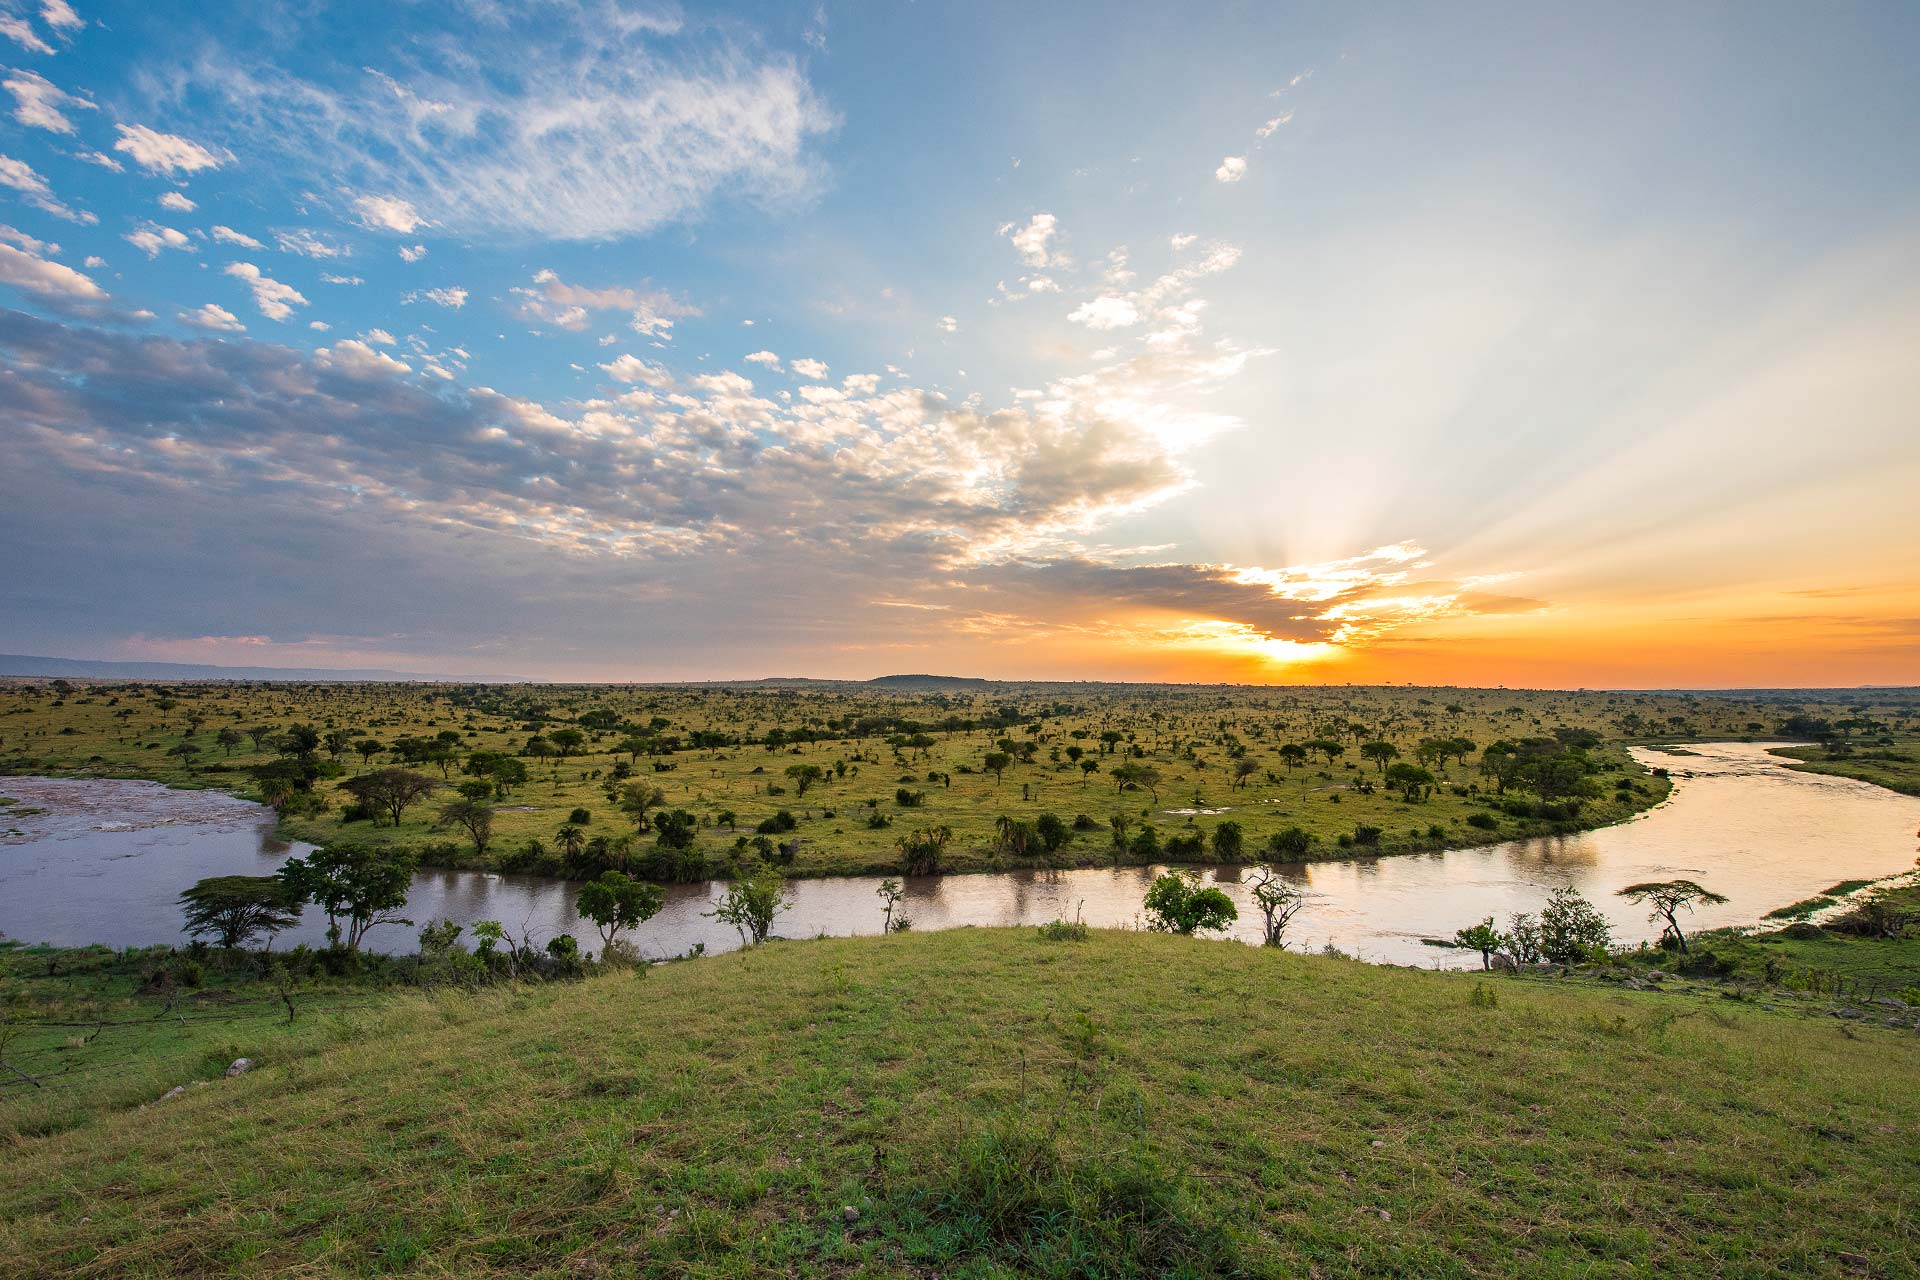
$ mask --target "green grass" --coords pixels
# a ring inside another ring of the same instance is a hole
[[[1839,757],[1832,756],[1826,748],[1816,746],[1777,748],[1771,753],[1791,760],[1790,767],[1803,771],[1854,778],[1909,795],[1920,796],[1920,738],[1907,733],[1885,743],[1853,745],[1850,753]]]
[[[1418,972],[1154,935],[1096,931],[1084,941],[1045,941],[1032,930],[961,930],[937,934],[799,942],[559,986],[392,998],[375,1007],[311,1019],[282,1040],[235,1038],[262,1067],[141,1112],[110,1108],[74,1129],[12,1142],[0,1181],[0,1275],[385,1275],[511,1276],[985,1275],[1532,1276],[1911,1274],[1920,1266],[1920,1066],[1909,1032],[1787,1015],[1719,997],[1607,990],[1575,983]]]
[[[534,733],[551,733],[597,711],[640,725],[658,719],[686,743],[706,731],[763,738],[770,729],[821,734],[820,740],[774,750],[759,744],[628,758],[617,730],[591,730],[579,755],[528,761],[531,779],[497,804],[492,847],[480,856],[457,830],[436,825],[437,801],[415,804],[398,827],[343,821],[350,801],[336,780],[320,784],[327,810],[284,819],[282,835],[322,843],[342,836],[416,850],[429,865],[493,868],[534,841],[551,850],[574,808],[589,810],[586,837],[634,834],[607,794],[618,765],[700,819],[700,844],[717,871],[754,824],[784,807],[799,819],[794,875],[863,874],[898,870],[897,838],[918,827],[949,826],[948,870],[971,871],[1022,865],[1100,865],[1111,861],[1109,819],[1155,824],[1163,838],[1232,820],[1242,825],[1249,857],[1280,829],[1299,826],[1313,838],[1309,859],[1420,851],[1558,833],[1619,822],[1663,800],[1670,785],[1634,763],[1618,739],[1659,719],[1675,730],[1728,731],[1753,710],[1677,696],[1490,690],[1023,685],[971,696],[880,693],[852,685],[811,691],[567,686],[217,685],[0,686],[0,772],[124,776],[252,794],[248,767],[273,760],[249,739],[222,747],[219,732],[304,723],[383,741],[455,731],[464,751],[521,751]],[[1598,793],[1574,820],[1551,821],[1501,812],[1474,755],[1434,765],[1442,785],[1415,804],[1383,785],[1380,766],[1358,758],[1361,741],[1378,735],[1411,761],[1422,738],[1463,736],[1478,744],[1550,734],[1555,727],[1591,728],[1609,740],[1593,752]],[[1032,821],[1043,813],[1092,823],[1050,859],[1013,859],[995,850],[998,818]],[[891,731],[859,725],[902,716],[933,727],[950,718],[982,727],[931,730],[932,747],[898,750],[885,742]],[[1164,777],[1156,793],[1117,790],[1108,775],[1130,749]],[[1278,748],[1325,734],[1345,746],[1338,761],[1288,768]],[[1002,736],[1037,745],[1035,759],[995,777],[983,763]],[[784,771],[809,763],[837,775],[800,797]],[[1338,842],[1364,825],[1381,831],[1379,846],[1347,849]],[[1259,767],[1241,787],[1231,777],[1237,751]],[[1100,772],[1084,777],[1069,754],[1078,749],[1099,762]],[[1005,728],[983,727],[1005,706],[1021,714]],[[348,774],[367,766],[348,748],[337,762]],[[918,808],[896,803],[901,788],[925,794]],[[1103,751],[1099,733],[1123,733],[1119,750]],[[1169,812],[1183,807],[1226,810],[1192,817]]]

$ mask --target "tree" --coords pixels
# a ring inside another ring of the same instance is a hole
[[[1286,768],[1290,771],[1301,766],[1307,758],[1308,754],[1307,748],[1299,744],[1289,743],[1281,746],[1278,751]]]
[[[370,737],[357,740],[352,747],[361,758],[364,766],[370,763],[372,758],[385,750],[385,745],[376,739]]]
[[[905,875],[931,875],[940,873],[943,851],[951,836],[950,827],[941,827],[916,830],[897,839],[896,847],[901,857],[902,870]]]
[[[1285,928],[1306,904],[1300,889],[1286,881],[1269,863],[1255,866],[1251,888],[1254,901],[1263,914],[1264,945],[1282,948]]]
[[[233,875],[202,879],[180,895],[179,902],[185,916],[184,932],[193,937],[214,937],[220,946],[229,950],[246,946],[257,934],[274,934],[299,922],[301,906],[278,877]]]
[[[644,832],[649,826],[647,814],[649,809],[665,804],[665,793],[660,789],[645,783],[631,783],[622,790],[619,806],[633,821],[637,830]]]
[[[585,831],[580,825],[569,823],[558,828],[555,837],[556,841],[560,846],[564,856],[569,859],[577,858],[586,841]]]
[[[1297,858],[1306,854],[1309,850],[1312,839],[1310,833],[1297,826],[1291,826],[1272,834],[1268,841],[1268,848],[1274,854]]]
[[[635,927],[656,915],[664,905],[664,893],[658,886],[634,879],[617,870],[608,870],[581,888],[578,907],[581,915],[595,924],[605,947],[611,947],[621,931]]]
[[[1387,762],[1399,756],[1399,751],[1392,743],[1377,740],[1365,743],[1359,748],[1362,756],[1375,762],[1380,772],[1384,773]]]
[[[1490,915],[1482,922],[1456,932],[1455,945],[1464,949],[1477,950],[1482,956],[1484,969],[1491,970],[1491,955],[1509,941],[1493,927],[1493,919]]]
[[[662,812],[655,820],[658,847],[664,850],[681,851],[690,849],[694,846],[697,830],[697,821],[691,813],[683,809],[676,809],[669,812]]]
[[[1402,762],[1394,764],[1384,772],[1384,780],[1390,786],[1401,791],[1408,804],[1418,801],[1423,793],[1435,785],[1437,780],[1431,772],[1424,768]]]
[[[563,758],[570,756],[579,750],[586,743],[586,736],[577,728],[560,728],[547,736]]]
[[[1590,958],[1610,945],[1610,926],[1604,917],[1576,890],[1569,886],[1556,889],[1539,915],[1540,949],[1547,959],[1560,963],[1569,963]]]
[[[230,757],[233,751],[244,739],[244,734],[230,727],[224,727],[216,735],[216,743],[223,749],[225,754]]]
[[[809,763],[789,765],[783,772],[794,783],[797,797],[804,797],[808,789],[823,778],[823,771],[818,765]]]
[[[1619,890],[1618,895],[1636,904],[1651,903],[1653,908],[1648,920],[1657,923],[1665,921],[1665,932],[1672,935],[1684,955],[1688,950],[1687,941],[1677,919],[1677,913],[1683,909],[1691,912],[1695,903],[1724,904],[1729,899],[1687,879],[1677,879],[1671,881],[1638,883]]]
[[[314,903],[328,916],[328,938],[333,945],[356,953],[367,931],[382,924],[413,924],[395,913],[405,905],[416,860],[410,853],[388,849],[374,849],[353,843],[335,842],[302,858],[291,858],[277,874],[291,896],[298,901]]]
[[[1261,767],[1252,759],[1243,757],[1235,763],[1233,773],[1232,789],[1241,789],[1246,783]]]
[[[406,809],[435,789],[439,784],[428,776],[404,768],[391,767],[368,772],[341,783],[342,788],[376,813],[384,814],[391,825],[398,826]]]
[[[1197,872],[1173,870],[1156,877],[1149,889],[1143,902],[1152,930],[1190,935],[1201,930],[1225,930],[1237,917],[1237,910],[1228,894],[1216,887],[1203,887]]]
[[[893,920],[895,909],[904,895],[904,891],[899,881],[890,878],[882,881],[876,892],[881,899],[884,907],[883,934],[889,934],[894,931]]]
[[[1116,781],[1116,790],[1123,792],[1130,788],[1145,790],[1151,793],[1154,803],[1158,803],[1157,787],[1163,779],[1161,773],[1152,767],[1134,763],[1126,763],[1114,767],[1109,773]]]
[[[1090,757],[1079,760],[1079,767],[1082,773],[1082,784],[1084,789],[1092,774],[1099,771],[1098,761]]]
[[[983,767],[994,774],[997,786],[1005,769],[1011,765],[1012,761],[1011,755],[1005,752],[996,751],[988,753],[983,757]]]
[[[1243,829],[1240,824],[1231,820],[1223,820],[1209,833],[1212,851],[1218,860],[1226,862],[1238,861],[1242,854],[1244,842]]]
[[[780,912],[791,906],[784,879],[775,869],[763,867],[754,874],[734,881],[713,911],[702,914],[736,927],[744,946],[758,945],[766,940],[774,920]]]
[[[484,856],[491,838],[494,809],[479,799],[464,795],[439,809],[438,819],[442,823],[455,825],[465,830],[474,844],[476,857]]]

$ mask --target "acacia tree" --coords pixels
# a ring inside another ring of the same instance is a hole
[[[406,809],[433,791],[440,784],[426,775],[400,767],[391,767],[371,771],[345,781],[340,785],[358,801],[386,817],[390,825],[399,826]]]
[[[1305,905],[1304,897],[1299,889],[1282,878],[1272,865],[1262,863],[1255,867],[1251,888],[1253,899],[1263,915],[1264,945],[1282,948],[1285,929]]]
[[[415,862],[413,855],[390,849],[375,849],[352,843],[335,842],[302,858],[290,858],[277,875],[295,901],[310,902],[321,908],[328,918],[329,943],[355,953],[369,929],[385,924],[413,924],[395,913],[405,905]]]
[[[492,834],[494,809],[480,799],[464,795],[440,808],[438,815],[439,822],[457,826],[466,831],[473,843],[476,856],[484,856]]]
[[[1012,764],[1012,756],[1006,752],[998,751],[988,753],[983,757],[982,766],[994,774],[997,788],[1004,770]]]
[[[776,869],[763,867],[754,874],[734,881],[713,911],[702,914],[735,927],[745,947],[764,943],[776,916],[791,905],[784,879]]]
[[[635,927],[656,915],[664,906],[664,893],[658,886],[634,879],[617,870],[607,870],[580,890],[579,913],[594,923],[603,941],[603,948],[610,948],[623,930]]]
[[[1709,890],[1689,879],[1677,879],[1671,881],[1638,883],[1618,891],[1618,895],[1636,904],[1651,903],[1653,907],[1648,920],[1657,923],[1665,921],[1665,931],[1672,934],[1683,954],[1688,951],[1688,943],[1677,919],[1679,910],[1692,911],[1694,903],[1723,904],[1729,899]]]
[[[185,915],[184,932],[193,937],[214,937],[222,948],[230,950],[245,946],[258,934],[274,934],[299,922],[300,904],[277,876],[233,876],[203,878],[180,895],[179,903]]]
[[[1360,748],[1361,755],[1374,761],[1383,774],[1386,764],[1398,756],[1400,751],[1391,743],[1378,740],[1364,743]]]

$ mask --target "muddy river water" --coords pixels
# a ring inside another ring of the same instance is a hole
[[[1759,744],[1710,744],[1680,756],[1639,749],[1642,761],[1672,769],[1677,785],[1668,801],[1627,823],[1583,834],[1416,855],[1283,866],[1310,898],[1288,935],[1297,949],[1331,944],[1372,961],[1429,966],[1479,963],[1475,957],[1422,944],[1486,916],[1537,910],[1553,888],[1573,884],[1609,914],[1622,941],[1654,937],[1644,911],[1614,897],[1614,890],[1636,881],[1686,876],[1729,897],[1694,917],[1697,927],[1751,923],[1772,908],[1808,897],[1843,879],[1882,877],[1914,867],[1920,801],[1857,781],[1789,771]],[[302,847],[275,840],[271,812],[221,793],[174,791],[153,783],[97,779],[0,778],[0,793],[19,803],[0,812],[0,934],[27,942],[127,946],[181,941],[177,894],[205,875],[269,873]],[[1154,869],[1125,868],[908,878],[903,909],[920,929],[1039,923],[1077,915],[1096,927],[1134,923]],[[595,933],[576,913],[577,885],[542,878],[430,870],[417,875],[406,912],[416,921],[496,919],[539,940],[566,931],[588,943]],[[878,877],[837,877],[792,882],[792,904],[774,930],[785,938],[879,932]],[[683,954],[698,942],[715,951],[738,945],[734,931],[704,916],[724,884],[671,886],[665,908],[635,938],[649,956]],[[1237,867],[1205,871],[1242,906],[1236,937],[1258,941],[1260,926]],[[415,930],[390,925],[370,933],[367,945],[396,952],[415,949]],[[311,909],[275,946],[321,941],[324,924]]]

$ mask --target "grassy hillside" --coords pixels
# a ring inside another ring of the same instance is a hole
[[[1538,981],[1388,970],[1345,961],[1126,932],[1049,942],[1033,930],[791,943],[570,985],[398,1000],[320,1019],[259,1048],[260,1069],[142,1111],[115,1111],[52,1137],[14,1139],[0,1177],[1,1275],[1107,1275],[1515,1276],[1913,1274],[1920,1263],[1920,1070],[1911,1032],[1766,1012],[1746,1002]]]
[[[1843,754],[1837,754],[1825,747],[1813,746],[1778,748],[1771,753],[1790,759],[1790,767],[1806,771],[1854,778],[1910,795],[1920,796],[1920,736],[1890,737],[1881,743],[1850,748]]]

